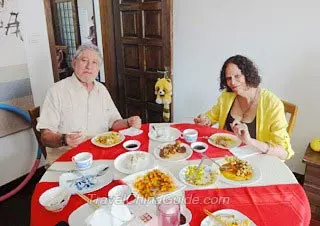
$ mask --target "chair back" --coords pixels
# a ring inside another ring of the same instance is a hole
[[[47,154],[45,146],[42,144],[41,139],[41,134],[36,128],[37,123],[37,119],[40,115],[40,108],[39,106],[28,110],[28,112],[30,116],[31,120],[31,124],[37,140],[39,146],[45,158],[47,157]]]
[[[287,133],[288,131],[289,136],[291,136],[293,129],[295,125],[298,109],[298,107],[296,105],[283,100],[282,101],[284,105],[284,109],[287,116],[288,113],[290,116],[288,124]]]

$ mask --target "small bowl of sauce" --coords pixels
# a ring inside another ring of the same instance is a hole
[[[136,140],[129,140],[123,143],[123,147],[128,151],[134,151],[139,149],[141,145],[140,141]]]
[[[208,145],[206,143],[202,142],[194,142],[191,144],[191,149],[192,147],[193,151],[200,153],[203,153],[204,152],[208,149]]]
[[[190,210],[188,208],[184,207],[181,206],[180,209],[180,226],[189,226],[189,224],[192,218],[192,214]]]

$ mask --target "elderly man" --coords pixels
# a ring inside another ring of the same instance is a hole
[[[98,74],[100,65],[102,61],[102,57],[100,51],[95,45],[90,44],[86,44],[79,47],[74,57],[72,64],[74,71],[73,75],[54,84],[48,91],[42,107],[37,129],[41,131],[41,139],[44,145],[50,147],[59,149],[48,150],[48,159],[49,163],[53,161],[67,149],[62,147],[67,146],[74,147],[81,143],[86,135],[91,134],[97,134],[113,129],[117,130],[129,127],[141,128],[141,120],[139,116],[133,116],[126,119],[122,118],[114,104],[108,91],[103,85],[95,80]]]

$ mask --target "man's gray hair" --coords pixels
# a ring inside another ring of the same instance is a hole
[[[102,54],[97,46],[93,44],[89,43],[85,43],[85,44],[80,45],[77,50],[74,56],[74,59],[78,59],[81,55],[83,51],[88,50],[94,51],[98,56],[99,58],[99,67],[101,66],[102,62],[103,59]]]

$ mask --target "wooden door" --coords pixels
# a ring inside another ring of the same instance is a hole
[[[119,89],[120,109],[123,116],[126,117],[133,115],[138,115],[142,118],[143,122],[162,122],[163,105],[159,105],[155,103],[154,85],[158,78],[165,76],[163,71],[167,70],[167,76],[172,79],[171,73],[172,59],[172,0],[113,0],[114,13],[115,39],[118,85]]]
[[[79,34],[79,25],[78,21],[77,4],[77,0],[44,0],[44,4],[46,17],[47,29],[50,48],[54,80],[56,82],[72,74],[72,58],[76,50],[80,43]],[[64,72],[60,73],[59,63],[61,64],[57,58],[59,58],[58,54],[59,50],[62,50],[64,54],[64,58],[66,65],[65,69],[68,71],[65,74]]]

